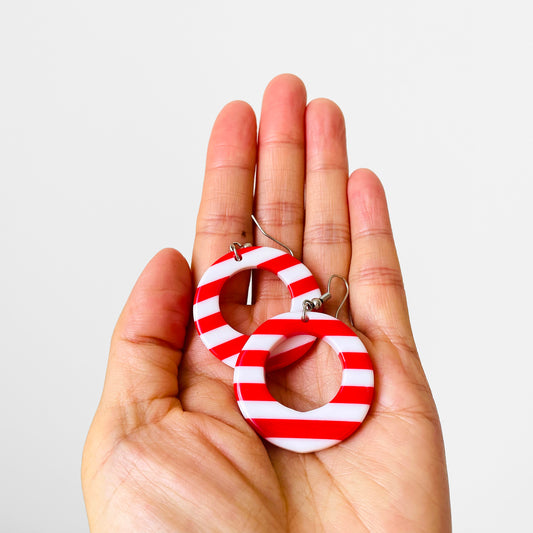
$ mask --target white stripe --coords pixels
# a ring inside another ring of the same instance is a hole
[[[339,440],[333,439],[288,438],[268,438],[267,440],[271,443],[279,447],[292,451],[303,453],[318,451],[328,448],[340,442]]]
[[[285,312],[274,316],[268,319],[272,321],[279,320],[300,320],[301,318],[301,311],[299,314],[292,311],[288,311],[290,312]],[[301,310],[301,306],[299,310],[300,312]]]
[[[238,403],[239,407],[245,418],[252,419],[270,419],[324,421],[344,421],[361,422],[365,417],[369,409],[369,404],[335,403],[328,403],[316,409],[302,412],[292,409],[277,402],[267,401],[252,401],[240,400]]]
[[[212,265],[204,274],[199,283],[198,287],[206,284],[234,274],[241,271],[257,267],[257,265],[266,261],[287,253],[280,250],[268,247],[261,247],[241,255],[242,261],[237,261],[233,256],[229,259],[220,263]]]
[[[257,265],[267,261],[281,256],[286,254],[287,252],[277,249],[269,247],[260,247],[257,249],[242,256],[255,265]],[[250,255],[250,258],[246,257]]]
[[[342,375],[341,386],[357,386],[374,387],[374,374],[372,370],[368,369],[343,369]]]
[[[194,322],[200,319],[214,314],[220,312],[219,299],[218,295],[197,303],[193,305],[193,310]]]
[[[300,263],[277,272],[279,277],[286,285],[287,285],[308,277],[312,275],[308,268],[304,264]]]
[[[235,368],[236,363],[240,354],[240,352],[221,360],[221,361],[232,368]]]
[[[282,313],[278,315],[272,317],[268,320],[301,320],[302,312],[301,306],[297,311],[297,314],[293,311]],[[310,312],[306,315],[312,320],[338,320],[333,316],[325,313],[317,312]]]
[[[318,288],[298,296],[296,296],[291,300],[291,304],[290,311],[299,313],[300,318],[301,316],[303,300],[311,300],[314,298],[318,298],[321,296],[321,292]],[[286,318],[291,318],[290,316]]]
[[[315,340],[315,337],[308,335],[298,335],[300,336],[289,337],[283,342],[276,346],[274,350],[271,351],[271,357],[275,357],[288,351],[292,349],[297,348]]]
[[[322,339],[335,349],[340,352],[357,352],[368,353],[363,343],[358,337],[350,335],[333,335],[329,336],[324,336]]]
[[[265,383],[265,374],[264,367],[258,366],[236,366],[234,374],[234,383]]]
[[[205,333],[201,334],[201,338],[205,346],[210,350],[215,347],[223,343],[237,338],[243,335],[236,331],[228,325],[225,325],[218,328],[216,328]]]
[[[306,315],[311,319],[309,320],[332,320],[330,321],[338,320],[335,316],[331,315],[321,312],[311,312]]]
[[[264,334],[252,334],[244,346],[242,350],[269,350],[285,337],[284,335]]]

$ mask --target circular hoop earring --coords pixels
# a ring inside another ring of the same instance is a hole
[[[299,313],[292,312],[278,315],[261,324],[244,346],[235,368],[234,377],[234,389],[240,410],[247,421],[263,438],[281,448],[302,453],[313,452],[325,449],[347,438],[357,430],[368,413],[373,398],[374,376],[371,360],[362,342],[348,326],[336,318],[322,313],[307,312],[305,322]],[[281,404],[273,398],[266,385],[265,363],[272,350],[285,339],[296,335],[309,335],[326,341],[336,352],[343,366],[341,387],[334,398],[328,403],[316,409],[300,412]]]
[[[240,247],[237,243],[233,243],[231,252],[223,256],[210,266],[199,281],[194,300],[193,315],[196,328],[205,346],[219,359],[233,368],[241,351],[250,336],[237,331],[226,322],[220,310],[220,293],[224,284],[231,276],[248,269],[265,269],[275,274],[286,284],[291,296],[291,311],[301,310],[303,302],[308,299],[320,297],[321,292],[315,279],[307,267],[296,258],[287,253],[275,248],[259,246]],[[310,335],[296,336],[277,346],[266,364],[270,371],[290,364],[305,354],[315,341],[314,337]]]

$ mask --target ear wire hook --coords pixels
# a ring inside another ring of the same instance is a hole
[[[308,320],[307,313],[311,311],[320,309],[325,301],[329,300],[332,296],[330,291],[331,285],[333,278],[337,278],[342,279],[344,283],[346,288],[346,292],[344,297],[337,309],[335,314],[335,318],[338,318],[339,313],[347,299],[349,295],[349,285],[347,280],[341,275],[334,274],[329,277],[327,287],[327,291],[323,295],[318,298],[315,298],[311,300],[304,300],[302,304],[302,321],[306,322]],[[350,322],[353,326],[352,320],[350,315]]]
[[[290,255],[294,257],[294,253],[293,252],[289,247],[273,237],[266,232],[261,226],[253,214],[252,213],[251,217],[253,221],[261,232],[264,235],[271,240],[275,242],[287,250],[290,254]]]
[[[344,283],[346,288],[346,292],[344,297],[340,304],[339,305],[335,314],[335,318],[338,318],[340,311],[347,300],[349,296],[349,286],[348,282],[343,276],[335,274],[331,275],[328,281],[327,290],[328,295],[330,292],[330,288],[333,278],[337,278],[341,279]]]

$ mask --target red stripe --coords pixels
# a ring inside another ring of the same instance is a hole
[[[243,334],[236,338],[213,347],[211,350],[212,353],[221,360],[239,353],[249,337]]]
[[[299,420],[287,419],[259,419],[255,420],[247,419],[248,423],[261,434],[264,438],[307,438],[343,440],[357,429],[361,423],[350,421]]]
[[[267,371],[273,371],[288,366],[306,354],[308,350],[312,347],[314,340],[285,351],[280,351],[275,357],[269,356],[270,352],[267,350],[244,350],[241,355],[237,363],[237,366],[262,366],[264,365]]]
[[[280,352],[273,357],[267,359],[265,367],[267,371],[273,371],[278,369],[283,368],[293,363],[306,354],[308,350],[312,347],[315,341],[314,340],[299,346],[283,352]]]
[[[288,285],[288,289],[293,297],[296,297],[311,291],[318,288],[317,282],[313,276],[309,276],[309,277],[296,281]]]
[[[256,331],[256,334],[271,334],[284,335],[291,337],[301,334],[306,334],[314,336],[319,335],[321,338],[325,336],[349,336],[356,337],[354,333],[348,328],[348,326],[339,320],[315,319],[303,322],[300,313],[295,314],[295,319],[274,319],[268,320],[261,324]]]
[[[300,261],[294,257],[288,254],[284,254],[280,256],[272,259],[271,259],[259,264],[257,268],[265,269],[270,271],[276,274],[280,271],[293,266],[300,264]]]
[[[372,363],[368,353],[356,352],[342,352],[341,357],[344,357],[345,363],[344,368],[351,369],[373,369]]]
[[[335,397],[331,401],[331,403],[341,403],[362,404],[366,404],[370,405],[372,402],[374,387],[352,386],[343,386],[339,391]]]
[[[373,397],[374,387],[348,386],[343,386],[333,400],[329,403],[345,403],[371,405]],[[266,383],[235,383],[234,388],[235,394],[238,400],[249,401],[276,401],[269,391]]]
[[[249,367],[250,366],[263,366],[269,354],[269,350],[243,350],[238,360],[237,365]]]
[[[240,400],[255,401],[275,401],[268,389],[265,383],[234,383],[234,389],[236,397]]]
[[[223,316],[221,312],[219,312],[197,320],[195,323],[197,330],[200,334],[205,333],[222,326],[226,325],[227,323]]]
[[[208,283],[204,285],[199,286],[196,291],[194,303],[198,303],[220,294],[223,284],[228,280],[230,276],[225,277]]]

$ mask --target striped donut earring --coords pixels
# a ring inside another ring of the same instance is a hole
[[[350,328],[337,318],[340,307],[335,317],[315,312],[330,295],[331,276],[326,294],[315,299],[307,299],[302,304],[301,311],[280,314],[262,323],[246,342],[238,359],[234,374],[234,389],[240,410],[247,422],[267,441],[282,448],[301,453],[314,452],[328,448],[347,438],[357,430],[368,413],[373,398],[374,378],[371,360],[362,342]],[[323,340],[335,350],[343,366],[341,386],[334,398],[328,403],[316,409],[300,412],[281,404],[274,399],[266,386],[265,364],[270,354],[282,343],[296,336],[311,336]]]
[[[252,215],[253,220],[262,233],[285,248],[288,253],[274,248],[234,242],[230,245],[230,251],[210,266],[200,280],[195,295],[193,309],[193,316],[196,328],[205,346],[219,359],[231,367],[234,367],[238,357],[249,336],[237,331],[228,324],[220,311],[220,294],[223,286],[228,279],[239,272],[251,269],[264,269],[276,274],[288,288],[291,296],[291,312],[300,311],[305,301],[320,298],[321,292],[315,279],[307,267],[294,257],[292,250],[271,236],[267,234]],[[287,342],[281,343],[271,350],[269,360],[264,362],[269,370],[281,368],[290,364],[305,354],[315,341],[314,336],[305,334],[291,337]]]

